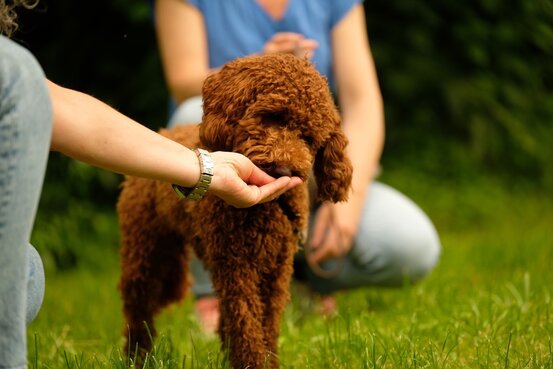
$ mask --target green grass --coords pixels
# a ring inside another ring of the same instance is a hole
[[[442,258],[436,270],[420,284],[397,289],[366,288],[338,293],[340,314],[332,319],[316,315],[313,305],[296,286],[293,290],[293,299],[284,316],[280,341],[280,358],[283,368],[553,368],[553,310],[551,301],[553,289],[553,198],[548,194],[488,179],[462,183],[448,182],[392,172],[385,174],[384,179],[410,196],[424,208],[436,224],[443,244]],[[122,336],[121,302],[116,289],[119,272],[116,247],[105,247],[105,239],[114,243],[116,228],[114,213],[107,213],[99,224],[113,224],[111,228],[102,226],[83,237],[76,251],[99,248],[92,254],[97,263],[82,263],[64,272],[47,269],[47,291],[41,313],[28,329],[29,368],[126,368],[127,359],[121,354]],[[191,300],[186,300],[183,304],[171,307],[159,317],[157,327],[161,334],[147,368],[223,368],[229,367],[216,338],[202,336],[195,320]],[[36,229],[35,243],[51,239]]]

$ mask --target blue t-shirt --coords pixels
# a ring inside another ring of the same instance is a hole
[[[325,75],[333,87],[331,44],[331,32],[333,28],[353,7],[363,0],[289,0],[288,6],[282,19],[277,21],[273,20],[255,0],[184,0],[193,5],[203,14],[207,33],[210,68],[219,67],[225,63],[238,57],[243,57],[261,51],[266,43],[277,32],[295,32],[317,41],[319,45],[311,59],[321,74]]]

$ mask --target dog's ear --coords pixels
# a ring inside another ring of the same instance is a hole
[[[232,95],[228,89],[228,86],[224,84],[224,74],[228,72],[226,67],[221,70],[208,76],[204,82],[202,89],[203,103],[203,115],[199,133],[202,145],[212,151],[231,151],[232,139],[232,128],[229,122],[232,118],[233,106]]]
[[[226,120],[226,119],[218,114],[206,113],[204,116],[199,128],[200,141],[202,145],[211,151],[232,151],[232,127]]]
[[[344,134],[340,131],[334,131],[319,149],[317,152],[314,165],[314,172],[318,190],[318,199],[321,201],[328,201],[337,202],[347,200],[350,189],[353,169],[351,163],[345,151],[348,141]]]

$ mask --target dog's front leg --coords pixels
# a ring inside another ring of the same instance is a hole
[[[245,259],[242,264],[233,259],[232,265],[221,265],[214,267],[212,272],[214,285],[220,299],[221,318],[219,332],[223,346],[228,352],[232,367],[236,369],[243,368],[259,369],[267,368],[268,353],[265,343],[262,323],[264,308],[259,293],[259,287],[260,277],[258,273]]]
[[[280,326],[282,314],[286,307],[290,299],[290,293],[289,291],[291,278],[293,271],[293,258],[295,247],[294,241],[290,241],[288,247],[282,247],[277,259],[273,270],[264,276],[260,289],[265,309],[264,312],[263,326],[265,334],[266,347],[271,354],[271,362],[268,368],[278,368],[278,359],[277,355],[278,347],[278,338],[280,334]]]

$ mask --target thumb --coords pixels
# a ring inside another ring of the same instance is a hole
[[[251,164],[251,170],[246,178],[242,178],[246,183],[258,186],[262,186],[275,181],[275,178],[266,173],[262,170],[250,162]]]
[[[303,182],[299,177],[288,177],[284,176],[286,177],[281,177],[263,186],[259,187],[259,193],[260,203],[271,201],[277,198],[282,194],[292,188]]]

